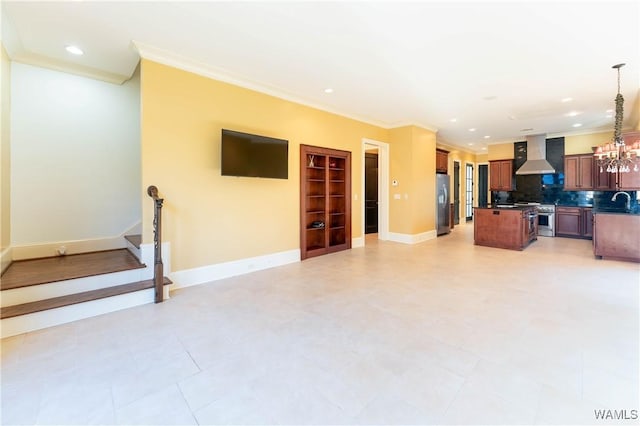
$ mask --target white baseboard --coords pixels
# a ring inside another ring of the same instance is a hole
[[[135,234],[140,233],[141,223],[139,222],[130,227],[122,233],[115,236],[81,240],[73,240],[34,244],[18,246],[12,246],[12,260],[20,260],[55,256],[59,255],[58,250],[61,246],[65,246],[65,254],[73,254],[98,251],[125,248],[126,244],[125,235]]]
[[[174,272],[170,275],[170,279],[173,281],[172,290],[191,286],[235,276],[284,265],[300,261],[300,249],[287,251],[227,262]]]
[[[0,274],[2,274],[10,264],[12,262],[13,258],[13,249],[12,247],[8,247],[1,251],[0,253]]]
[[[390,241],[407,244],[415,244],[437,238],[437,232],[434,230],[418,234],[405,234],[390,232],[388,234],[388,240]]]
[[[352,238],[352,248],[364,247],[365,245],[365,238],[364,236],[362,237],[358,237]]]

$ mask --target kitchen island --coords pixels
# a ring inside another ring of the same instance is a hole
[[[620,213],[595,210],[593,218],[594,231],[593,244],[595,258],[627,261],[640,262],[640,214],[636,213]]]
[[[537,208],[530,206],[498,205],[491,207],[480,207],[474,208],[474,244],[484,246],[515,250],[522,250],[528,246],[533,241],[537,240],[538,228]]]

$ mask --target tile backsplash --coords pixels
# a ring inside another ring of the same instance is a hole
[[[545,204],[552,204],[570,206],[592,206],[596,208],[618,209],[625,210],[626,196],[619,196],[615,202],[611,200],[616,191],[564,191],[564,174],[559,172],[554,174],[516,176],[516,191],[506,191],[492,192],[491,204],[526,202],[537,202]],[[631,196],[631,207],[632,211],[640,210],[637,191],[626,191]]]

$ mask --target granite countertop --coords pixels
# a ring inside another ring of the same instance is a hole
[[[593,204],[575,203],[560,203],[555,206],[560,207],[579,207],[592,208],[593,206]]]
[[[601,214],[624,215],[633,215],[640,216],[640,209],[633,209],[630,211],[626,211],[618,209],[604,208],[594,208],[593,210],[593,214]]]
[[[518,206],[507,204],[500,204],[495,206],[491,205],[486,207],[475,207],[478,209],[490,209],[509,210],[524,210],[533,208],[536,206]]]

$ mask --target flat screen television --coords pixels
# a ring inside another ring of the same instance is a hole
[[[279,139],[222,129],[221,144],[221,176],[237,176],[288,179],[288,141]]]

